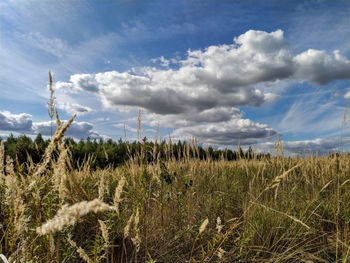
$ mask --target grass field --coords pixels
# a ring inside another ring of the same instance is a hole
[[[189,154],[179,161],[172,157],[170,150],[166,161],[144,162],[142,152],[124,165],[115,169],[92,170],[88,160],[79,169],[72,169],[69,150],[63,147],[62,138],[69,125],[60,124],[40,164],[36,165],[30,162],[14,167],[15,161],[4,155],[3,144],[0,153],[0,252],[11,262],[197,262],[350,262],[350,189],[350,155],[311,156],[303,158],[286,158],[280,153],[271,158],[260,160],[216,161],[191,158]]]

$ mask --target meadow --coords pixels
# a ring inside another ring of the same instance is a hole
[[[2,260],[12,262],[156,262],[344,262],[350,262],[350,189],[350,158],[349,154],[310,155],[306,157],[284,157],[280,141],[276,145],[275,153],[267,158],[238,159],[230,162],[223,156],[215,161],[208,155],[204,158],[198,158],[196,147],[193,143],[184,148],[181,158],[176,158],[169,144],[165,158],[157,158],[158,145],[155,141],[151,162],[145,155],[142,147],[123,164],[117,167],[93,168],[93,158],[88,158],[80,165],[72,163],[70,150],[63,142],[63,135],[73,120],[63,123],[57,117],[57,129],[43,155],[40,162],[36,163],[28,159],[27,163],[19,163],[4,154],[4,141],[0,147],[0,254],[4,254]]]

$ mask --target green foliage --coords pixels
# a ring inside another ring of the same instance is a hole
[[[103,169],[109,166],[116,167],[125,164],[130,158],[134,158],[141,148],[145,163],[154,162],[153,157],[154,142],[149,142],[144,138],[142,143],[136,142],[129,142],[121,140],[115,141],[110,139],[106,141],[101,140],[92,140],[89,138],[77,142],[71,138],[65,138],[64,141],[65,146],[70,148],[72,163],[75,168],[86,161],[90,155],[92,158],[91,168],[96,169]],[[11,134],[5,141],[5,154],[11,156],[12,160],[17,160],[21,164],[28,161],[28,156],[31,157],[34,163],[39,163],[44,152],[50,141],[50,140],[44,140],[41,134],[38,134],[34,141],[29,137],[23,135],[16,137]],[[216,160],[223,158],[228,161],[237,160],[238,156],[237,152],[230,150],[215,150],[211,147],[204,149],[198,145],[197,150],[200,155],[195,157],[203,160],[207,159]],[[185,149],[189,148],[190,158],[194,158],[195,154],[192,149],[184,142],[179,141],[178,143],[172,145],[172,157],[178,160],[185,158]],[[156,155],[160,160],[165,161],[167,157],[167,143],[164,141],[158,145]],[[245,154],[240,148],[242,158],[250,160],[253,159],[252,149],[250,147]],[[264,158],[262,154],[257,154],[256,159],[260,159]],[[172,180],[168,177],[167,181]]]

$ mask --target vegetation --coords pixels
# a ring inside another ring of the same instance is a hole
[[[185,142],[177,141],[179,142],[170,145],[163,141],[155,147],[155,143],[150,141],[150,143],[145,136],[141,142],[130,142],[120,139],[116,142],[111,139],[105,141],[101,140],[92,140],[88,138],[77,142],[71,138],[64,139],[64,146],[70,149],[72,165],[76,168],[83,163],[89,156],[91,159],[90,165],[93,170],[99,168],[103,169],[109,166],[117,167],[124,164],[130,157],[134,157],[142,150],[148,163],[154,162],[154,158],[165,160],[169,153],[177,159],[183,159],[186,153],[185,149],[189,149],[189,155],[204,160],[209,156],[212,160],[217,160],[224,158],[229,161],[238,159],[238,157],[247,159],[251,159],[255,158],[260,159],[269,157],[269,155],[257,154],[253,157],[253,151],[251,147],[245,152],[241,149],[238,151],[214,149],[211,146],[205,149],[200,146],[192,147]],[[29,137],[24,135],[16,137],[11,134],[4,143],[5,150],[5,154],[9,156],[20,164],[27,162],[29,157],[36,164],[40,162],[42,156],[51,140],[44,140],[41,134],[38,134],[34,140]]]
[[[251,160],[245,159],[239,154],[236,161],[228,162],[224,153],[217,159],[204,152],[201,156],[198,146],[182,144],[175,154],[176,145],[143,142],[139,144],[86,142],[81,146],[105,149],[107,161],[114,153],[114,147],[120,147],[124,164],[115,167],[107,162],[102,170],[99,165],[93,166],[93,159],[87,155],[79,156],[78,160],[85,160],[74,167],[72,157],[78,144],[63,142],[63,135],[73,119],[65,125],[57,119],[57,129],[50,142],[36,139],[29,158],[17,145],[29,139],[21,136],[15,144],[7,141],[5,157],[3,140],[0,149],[0,253],[5,255],[11,262],[217,262],[350,262],[350,206],[350,155],[311,156],[304,158],[285,158],[279,151],[277,144],[276,156],[258,159],[253,155]],[[19,161],[21,154],[26,156],[26,162]],[[18,158],[11,157],[11,153],[15,153]]]

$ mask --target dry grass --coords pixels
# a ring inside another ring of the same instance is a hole
[[[3,143],[0,148],[0,240],[0,252],[12,262],[189,262],[350,262],[350,189],[350,155],[311,156],[304,158],[287,158],[280,155],[261,161],[256,160],[229,162],[224,159],[215,162],[209,159],[202,161],[189,156],[177,162],[173,157],[170,144],[166,163],[155,160],[152,164],[146,164],[143,160],[142,152],[128,163],[116,169],[91,170],[88,162],[77,170],[73,169],[69,159],[69,149],[63,148],[62,137],[72,120],[65,125],[58,121],[58,128],[40,164],[28,164],[28,173],[16,168],[11,159],[4,156]],[[196,148],[194,144],[188,147]]]

